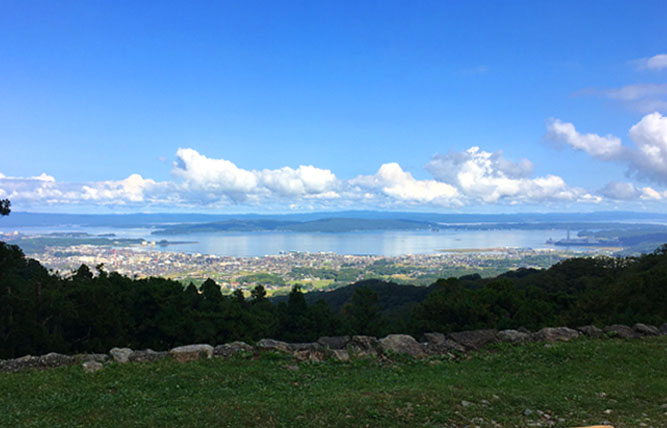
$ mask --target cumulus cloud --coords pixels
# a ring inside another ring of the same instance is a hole
[[[185,185],[189,188],[195,190],[205,190],[225,194],[234,199],[244,199],[245,195],[256,190],[258,185],[256,175],[249,171],[239,168],[230,161],[223,159],[212,159],[200,154],[196,150],[188,148],[179,148],[176,155],[177,159],[174,165],[173,174],[185,180]]]
[[[501,152],[492,153],[481,150],[477,147],[473,147],[463,152],[453,152],[446,155],[435,155],[426,166],[426,170],[438,181],[453,183],[468,200],[489,203],[496,203],[502,200],[511,204],[537,202],[547,200],[563,200],[585,202],[598,202],[599,198],[589,194],[582,189],[572,187],[566,184],[562,178],[554,175],[548,175],[543,177],[529,178],[533,168],[532,163],[524,159],[516,163],[504,159]]]
[[[63,205],[92,203],[106,205],[120,205],[146,203],[153,203],[159,200],[158,195],[163,192],[167,192],[168,183],[158,183],[150,179],[145,179],[136,173],[123,180],[80,183],[57,182],[54,177],[44,174],[33,177],[10,177],[0,174],[0,195],[10,199],[17,204],[32,208],[44,205]],[[148,199],[144,196],[148,194]]]
[[[650,187],[636,187],[633,183],[627,182],[610,182],[599,192],[604,196],[610,199],[623,201],[642,200],[661,200],[667,197],[667,191],[663,191],[661,192]]]
[[[295,169],[288,167],[272,170],[265,169],[256,173],[259,183],[267,189],[277,194],[284,196],[315,195],[322,197],[330,196],[337,197],[337,193],[332,190],[336,185],[337,180],[334,174],[329,170],[317,168],[313,166],[302,166]]]
[[[667,118],[658,113],[653,113],[643,117],[640,122],[636,124],[630,129],[629,134],[630,138],[636,143],[637,149],[631,158],[632,162],[630,166],[631,170],[635,175],[653,180],[662,184],[667,184]]]
[[[288,197],[305,196],[336,197],[335,188],[338,182],[335,176],[330,170],[302,165],[295,169],[288,167],[271,170],[248,170],[240,168],[230,161],[223,159],[217,159],[209,158],[190,148],[180,148],[177,152],[177,160],[174,165],[173,174],[183,180],[183,186],[189,191],[207,191],[214,197],[228,198],[237,202],[264,197]]]
[[[638,68],[644,70],[651,70],[658,71],[662,70],[667,69],[667,54],[658,54],[654,56],[647,58],[643,58],[637,61]]]
[[[611,182],[606,185],[600,192],[605,197],[616,200],[634,200],[640,197],[641,193],[632,183],[628,182]]]
[[[122,204],[126,201],[133,202],[142,202],[145,200],[144,195],[153,191],[159,185],[153,179],[144,179],[140,174],[131,174],[127,179],[116,181],[105,181],[88,184],[82,186],[82,190],[81,199],[85,200],[100,201],[108,201]]]
[[[459,193],[456,188],[449,184],[433,180],[419,180],[414,178],[412,174],[403,170],[398,163],[387,163],[382,165],[375,175],[363,175],[351,180],[350,184],[357,187],[363,191],[362,198],[368,199],[372,198],[375,191],[379,191],[384,195],[398,201],[412,203],[432,203],[447,206],[460,204],[457,198]]]
[[[547,126],[547,137],[560,140],[578,150],[584,151],[594,157],[607,161],[612,160],[624,163],[628,166],[628,175],[649,180],[661,184],[667,184],[667,117],[655,112],[645,116],[629,130],[628,136],[635,144],[635,148],[623,146],[620,139],[611,135],[604,137],[594,134],[583,135],[578,133],[572,124],[554,120]],[[621,189],[618,187],[606,189],[610,194],[614,194]]]
[[[582,134],[578,132],[573,124],[564,122],[558,119],[551,119],[547,125],[547,138],[555,141],[562,142],[577,150],[583,151],[597,158],[608,160],[620,158],[624,153],[624,149],[620,139],[612,135],[602,136],[595,134]]]

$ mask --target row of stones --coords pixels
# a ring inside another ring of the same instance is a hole
[[[106,364],[113,361],[122,364],[130,362],[151,362],[166,358],[172,358],[179,362],[184,362],[215,357],[229,357],[239,353],[272,352],[289,353],[298,361],[321,361],[328,359],[347,361],[351,358],[358,358],[378,355],[405,354],[418,358],[422,358],[431,355],[453,355],[458,352],[463,353],[476,350],[488,344],[500,342],[520,343],[530,341],[567,341],[582,335],[595,338],[610,337],[633,339],[649,336],[667,335],[667,322],[659,328],[644,324],[636,324],[632,327],[617,324],[600,329],[594,326],[585,326],[574,329],[566,327],[544,328],[536,332],[531,332],[525,329],[499,331],[490,329],[458,332],[448,334],[438,333],[425,333],[420,343],[411,336],[400,334],[389,335],[381,339],[369,336],[345,336],[323,337],[312,343],[289,343],[271,339],[262,339],[253,346],[240,341],[214,346],[206,344],[198,344],[176,347],[169,351],[157,352],[150,349],[142,350],[133,350],[129,348],[112,348],[108,354],[80,354],[72,356],[55,353],[38,356],[29,355],[14,359],[0,361],[0,372],[13,372],[28,368],[49,368],[80,363],[86,372],[98,371]]]

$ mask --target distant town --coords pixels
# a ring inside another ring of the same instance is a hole
[[[297,283],[305,290],[323,290],[332,289],[367,278],[380,278],[399,283],[427,285],[439,278],[477,274],[486,277],[519,268],[545,268],[559,261],[582,253],[564,250],[501,248],[455,250],[433,254],[406,255],[394,257],[371,255],[344,255],[327,252],[289,252],[259,257],[243,257],[221,256],[207,254],[159,251],[144,243],[137,246],[119,247],[86,244],[63,246],[49,246],[38,252],[28,254],[50,269],[66,276],[83,264],[106,271],[136,277],[160,276],[198,285],[208,278],[214,279],[221,287],[223,292],[232,292],[237,289],[247,292],[258,284],[264,285],[270,295],[285,294]]]

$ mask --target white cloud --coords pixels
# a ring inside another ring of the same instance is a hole
[[[667,197],[667,191],[664,191],[660,192],[650,187],[644,187],[639,190],[641,190],[641,194],[640,198],[644,200],[659,200],[666,199]]]
[[[131,174],[127,179],[116,181],[105,181],[88,184],[82,186],[82,190],[81,199],[85,200],[102,201],[106,201],[120,204],[124,204],[126,201],[133,202],[143,202],[145,193],[150,192],[159,184],[151,179],[144,179],[140,174]]]
[[[233,201],[240,202],[250,201],[259,202],[262,198],[312,196],[323,198],[329,196],[333,198],[337,197],[335,190],[337,183],[336,177],[330,170],[317,168],[309,165],[302,165],[295,169],[287,167],[272,170],[268,169],[260,170],[246,170],[238,167],[230,161],[223,159],[213,159],[200,154],[195,149],[181,148],[177,152],[177,159],[173,171],[174,175],[184,180],[183,186],[186,191],[193,192],[207,192],[210,198],[228,198]]]
[[[336,193],[331,191],[336,185],[336,177],[330,170],[320,169],[313,166],[305,166],[301,165],[296,170],[289,167],[285,167],[274,170],[265,169],[261,171],[255,172],[260,184],[269,190],[283,196],[314,195],[326,195]]]
[[[644,200],[648,201],[651,200],[655,201],[667,198],[667,191],[659,191],[649,187],[636,187],[633,183],[627,182],[610,182],[599,192],[604,196],[610,199],[623,201]]]
[[[667,110],[667,84],[663,83],[642,83],[627,85],[619,88],[603,89],[588,88],[577,92],[573,95],[580,96],[599,96],[622,103],[631,110],[646,114],[654,112]]]
[[[254,192],[257,188],[257,177],[252,172],[239,168],[230,161],[223,159],[211,159],[190,148],[179,148],[177,152],[177,159],[173,171],[174,175],[183,178],[187,187],[193,190],[203,190],[225,194],[234,199],[244,200],[248,193]]]
[[[630,109],[644,113],[667,110],[667,84],[637,84],[633,85],[628,85],[620,88],[603,91],[603,95],[610,99],[622,102],[627,105]]]
[[[625,163],[628,167],[628,174],[639,178],[651,180],[660,184],[667,184],[667,117],[655,112],[645,116],[628,131],[629,138],[634,141],[636,148],[623,146],[620,139],[611,135],[604,137],[594,134],[583,135],[578,133],[572,124],[554,120],[547,126],[547,137],[561,140],[576,149],[584,151],[597,158],[608,161],[612,160]],[[610,195],[618,193],[621,188],[605,188]]]
[[[633,85],[628,85],[620,88],[607,90],[604,92],[606,96],[612,99],[624,101],[634,101],[654,97],[667,95],[667,84],[637,84]]]
[[[636,124],[630,129],[629,136],[637,144],[637,150],[633,153],[631,166],[631,171],[638,176],[651,179],[662,184],[667,184],[667,118],[658,113],[653,113],[643,117],[640,122]]]
[[[625,153],[620,139],[612,135],[608,135],[604,137],[596,134],[582,134],[577,131],[572,123],[567,123],[557,119],[551,119],[547,125],[547,133],[546,137],[556,141],[563,142],[577,150],[583,151],[595,157],[607,160],[615,159],[620,157]]]
[[[532,171],[532,164],[527,160],[523,159],[518,163],[514,163],[503,158],[501,152],[492,153],[481,150],[477,147],[473,147],[463,152],[455,152],[444,155],[435,155],[425,167],[437,180],[450,183],[457,187],[462,195],[470,201],[489,203],[506,202],[511,204],[522,203],[532,203],[547,200],[563,200],[585,202],[597,202],[599,199],[578,188],[568,186],[563,179],[555,175],[533,178],[528,178]]]
[[[654,56],[647,58],[643,58],[637,61],[639,69],[653,70],[658,71],[662,70],[667,69],[667,54],[658,54]]]
[[[459,205],[457,189],[449,184],[433,180],[419,180],[414,178],[412,174],[402,169],[398,163],[386,163],[381,166],[375,175],[361,176],[349,181],[352,186],[356,186],[363,190],[363,198],[369,199],[374,196],[373,191],[379,191],[384,195],[397,201],[413,203],[431,203],[444,206]]]
[[[606,185],[600,192],[605,197],[616,200],[633,200],[638,199],[641,195],[641,191],[636,188],[632,183],[628,182],[611,182]]]

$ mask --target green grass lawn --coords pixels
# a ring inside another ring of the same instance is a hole
[[[0,374],[0,425],[4,427],[42,426],[47,427],[221,426],[304,427],[475,427],[513,427],[540,426],[571,427],[608,421],[616,427],[667,427],[667,336],[634,341],[584,339],[549,346],[539,343],[520,346],[498,345],[461,359],[441,360],[356,361],[351,363],[294,363],[284,356],[266,355],[259,358],[217,359],[181,364],[166,359],[158,363],[110,365],[98,373],[86,374],[78,366]]]

